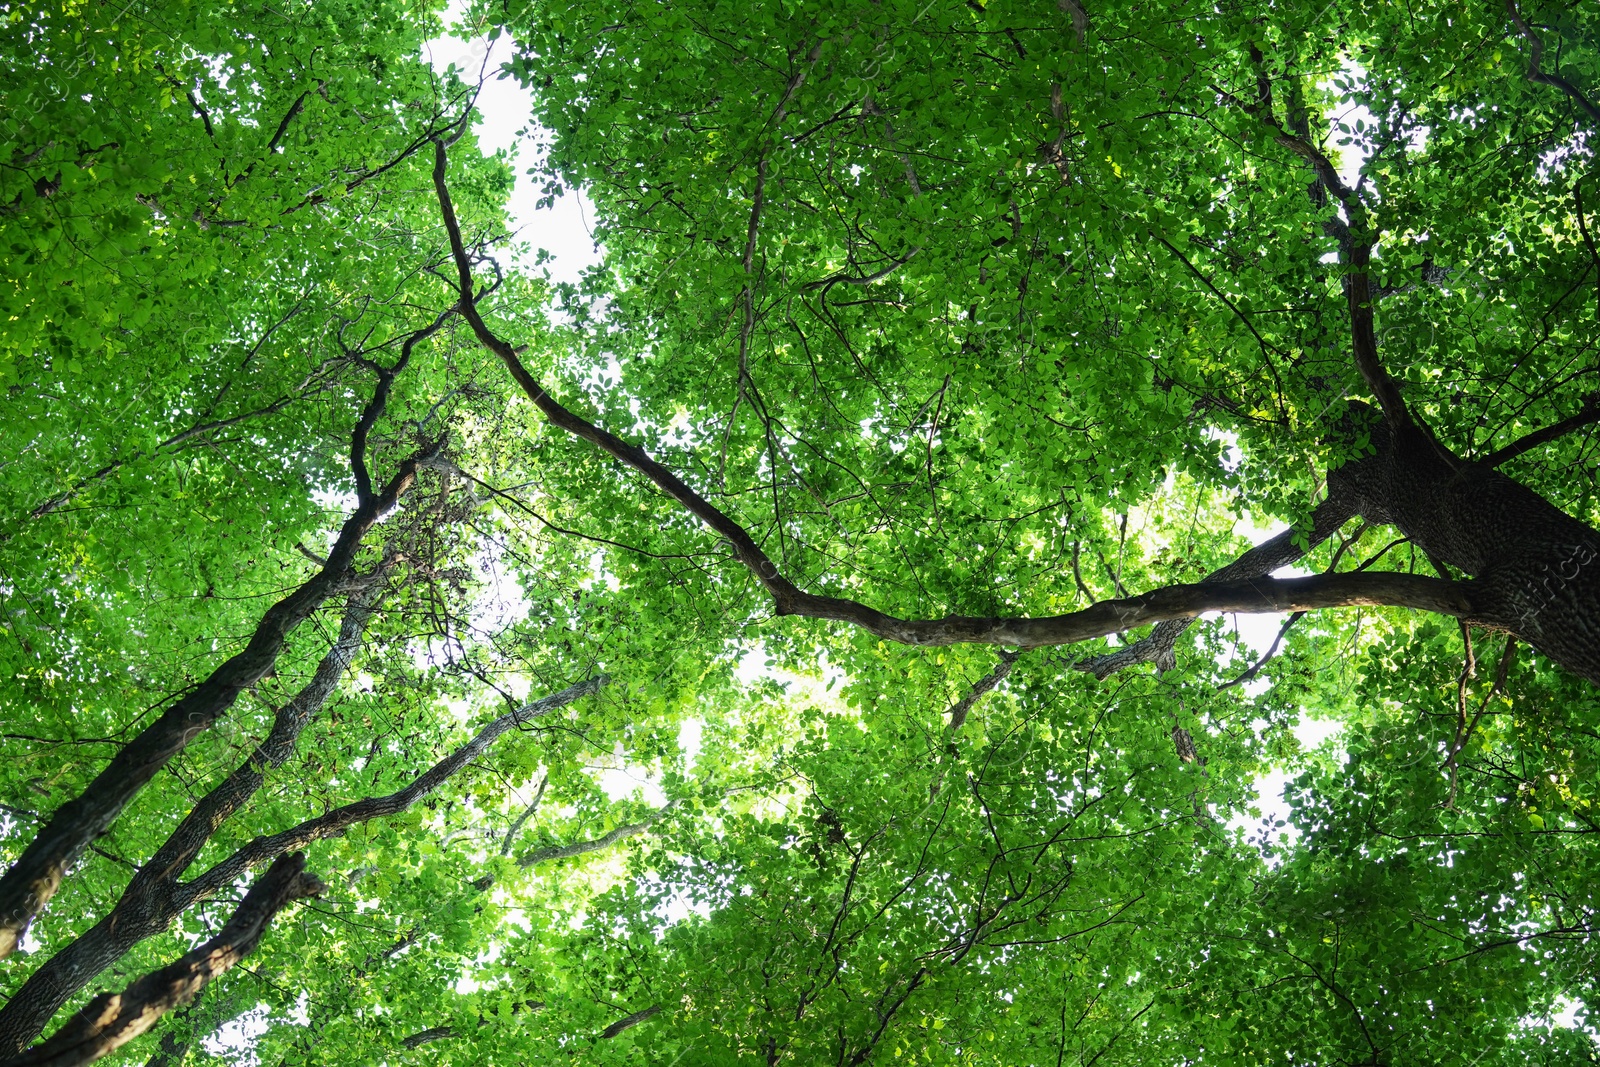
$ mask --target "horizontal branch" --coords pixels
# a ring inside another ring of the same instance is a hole
[[[1385,572],[1280,579],[1261,578],[1227,582],[1172,585],[1128,598],[1101,602],[1083,610],[1058,616],[1023,618],[952,616],[931,620],[902,620],[849,600],[803,594],[789,605],[786,613],[853,623],[884,639],[910,645],[936,646],[976,643],[1028,648],[1074,644],[1156,622],[1194,618],[1210,612],[1246,614],[1303,611],[1352,606],[1392,606],[1434,612],[1456,617],[1471,617],[1470,583]]]
[[[1398,606],[1464,617],[1472,614],[1467,584],[1409,575],[1384,573],[1346,574],[1171,586],[1133,597],[1103,602],[1078,612],[1044,618],[1007,618],[952,615],[932,620],[905,620],[849,599],[806,593],[789,581],[743,527],[696,492],[646,452],[575,414],[549,395],[523,364],[515,347],[491,331],[476,305],[472,268],[446,183],[447,160],[445,147],[437,142],[433,179],[458,272],[461,313],[481,343],[501,360],[519,386],[552,424],[590,443],[640,473],[729,543],[737,557],[773,598],[775,613],[844,622],[896,643],[925,646],[978,643],[1027,648],[1078,643],[1154,622],[1193,618],[1208,612],[1274,613],[1348,606]]]
[[[1302,545],[1297,540],[1297,531],[1291,528],[1248,550],[1235,560],[1207,576],[1203,582],[1222,582],[1256,578],[1296,562],[1339,530],[1357,512],[1354,504],[1345,494],[1335,493],[1316,507],[1312,515],[1311,528]],[[1136,664],[1153,663],[1161,671],[1174,668],[1176,640],[1192,625],[1193,618],[1162,622],[1146,637],[1122,649],[1077,663],[1074,668],[1092,673],[1099,679]]]

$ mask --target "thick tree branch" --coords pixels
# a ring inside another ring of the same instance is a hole
[[[1382,410],[1385,418],[1395,426],[1412,425],[1413,420],[1397,384],[1384,367],[1378,354],[1373,307],[1375,300],[1370,291],[1369,267],[1372,244],[1352,242],[1345,257],[1349,270],[1345,278],[1345,291],[1352,329],[1352,348],[1357,368]]]
[[[664,1008],[660,1005],[655,1005],[631,1014],[611,1024],[600,1035],[600,1039],[607,1040],[617,1037],[625,1031],[659,1014]]]
[[[408,1050],[413,1050],[438,1041],[451,1039],[457,1036],[457,1032],[451,1025],[430,1028],[409,1036],[402,1041],[402,1046]]]
[[[434,460],[444,444],[442,439],[406,459],[379,493],[368,492],[343,525],[322,569],[265,612],[245,648],[226,661],[120,750],[81,794],[58,809],[0,881],[0,959],[12,953],[33,916],[53,896],[69,868],[157,772],[230,709],[239,695],[271,670],[292,631],[345,585],[362,540],[372,526],[389,513],[414,483],[420,470]],[[361,419],[369,425],[383,409],[369,404]]]
[[[142,940],[165,930],[191,902],[174,892],[177,881],[218,828],[257,792],[268,770],[281,766],[293,753],[299,733],[334,692],[363,640],[366,624],[384,590],[384,580],[397,563],[390,555],[349,599],[337,639],[319,663],[309,683],[276,712],[271,730],[251,756],[196,804],[149,861],[139,868],[114,907],[96,924],[55,953],[0,1008],[0,1056],[16,1054],[39,1036],[57,1012],[77,993]]]
[[[1117,633],[1146,623],[1191,618],[1212,611],[1247,613],[1307,610],[1356,605],[1408,607],[1462,617],[1473,613],[1467,584],[1396,574],[1331,575],[1309,578],[1172,586],[1130,598],[1104,602],[1078,612],[1043,618],[950,617],[928,620],[903,620],[852,600],[803,592],[783,575],[746,530],[641,449],[580,417],[552,398],[524,366],[516,349],[490,329],[476,306],[472,269],[446,183],[447,156],[443,144],[436,144],[434,182],[458,271],[461,312],[482,344],[500,358],[523,391],[553,425],[591,443],[643,475],[727,541],[737,557],[773,597],[775,613],[850,623],[884,639],[910,645],[991,644],[1023,648],[1069,644]]]
[[[283,856],[254,884],[232,917],[216,936],[169,965],[141,978],[119,994],[101,994],[45,1042],[6,1062],[1,1067],[78,1067],[94,1062],[151,1029],[168,1012],[190,1001],[210,982],[252,953],[273,917],[289,902],[320,894],[325,888],[321,880],[304,871],[305,857],[301,852]]]
[[[1255,578],[1296,562],[1340,529],[1356,512],[1355,502],[1341,494],[1335,492],[1314,509],[1310,530],[1302,548],[1295,529],[1286,530],[1246,552],[1237,559],[1207,576],[1203,583],[1235,581]],[[1153,663],[1162,672],[1176,666],[1175,652],[1176,640],[1194,623],[1192,618],[1162,622],[1146,637],[1122,649],[1074,664],[1076,669],[1090,672],[1099,679],[1136,664]]]

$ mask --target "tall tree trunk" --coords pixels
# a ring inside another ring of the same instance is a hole
[[[355,801],[272,836],[259,837],[190,882],[176,881],[188,864],[164,866],[153,860],[136,876],[114,909],[102,920],[48,960],[0,1010],[0,1057],[17,1054],[39,1035],[65,1003],[140,942],[164,931],[188,908],[225,890],[252,869],[319,840],[339,836],[355,824],[404,812],[486,751],[497,739],[515,727],[597,692],[606,682],[599,675],[523,705],[489,722],[471,739],[394,794]],[[653,820],[617,828],[597,841],[531,852],[518,859],[522,866],[581,854],[647,830]],[[219,793],[252,765],[272,745],[271,737],[250,761],[218,788]],[[163,856],[185,837],[177,832],[156,856]],[[358,628],[369,605],[346,616]],[[324,661],[348,659],[338,644]]]

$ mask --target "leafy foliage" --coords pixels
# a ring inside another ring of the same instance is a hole
[[[0,1062],[89,1000],[174,960],[221,928],[285,830],[343,823],[295,839],[326,889],[282,913],[249,958],[117,1055],[131,1061],[300,1063],[1557,1064],[1592,1061],[1599,705],[1594,686],[1510,637],[1428,613],[1365,605],[1287,618],[1269,655],[1214,617],[1177,642],[1175,662],[1096,677],[1081,668],[1139,634],[1059,648],[914,647],[848,623],[786,615],[760,572],[634,460],[562,431],[467,319],[473,308],[559,406],[645,450],[748,535],[796,587],[905,618],[1051,616],[1213,574],[1271,526],[1294,528],[1306,572],[1426,574],[1449,567],[1378,520],[1311,537],[1330,473],[1375,451],[1355,400],[1382,395],[1352,353],[1351,244],[1370,239],[1376,347],[1409,408],[1453,454],[1492,462],[1590,528],[1600,519],[1593,479],[1600,310],[1592,102],[1600,91],[1600,11],[1591,6],[904,0],[476,4],[462,31],[506,36],[536,119],[521,157],[476,151],[474,82],[422,59],[445,20],[416,1],[95,5],[65,1],[0,9],[0,247],[4,247],[0,442],[0,858],[8,865],[161,712],[231,663],[273,604],[316,578],[345,519],[400,471],[417,471],[319,606],[212,726],[189,739],[72,868],[0,975]],[[519,168],[554,196],[587,196],[605,256],[578,284],[551,283],[504,217]],[[257,781],[169,872],[151,861],[223,783]],[[475,289],[464,296],[435,181],[448,183]],[[49,981],[67,983],[32,1032],[10,1028]],[[142,931],[62,978],[106,927]],[[295,706],[309,709],[280,761],[265,746]],[[1269,773],[1289,780],[1277,817],[1263,793]],[[1298,741],[1312,722],[1337,728],[1319,747]]]

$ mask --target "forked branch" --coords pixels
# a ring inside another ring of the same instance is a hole
[[[1527,78],[1531,81],[1559,89],[1583,110],[1593,122],[1600,124],[1600,107],[1592,101],[1574,84],[1558,74],[1545,71],[1541,67],[1544,45],[1542,39],[1522,18],[1515,0],[1506,0],[1506,9],[1516,29],[1530,44],[1530,57]]]

